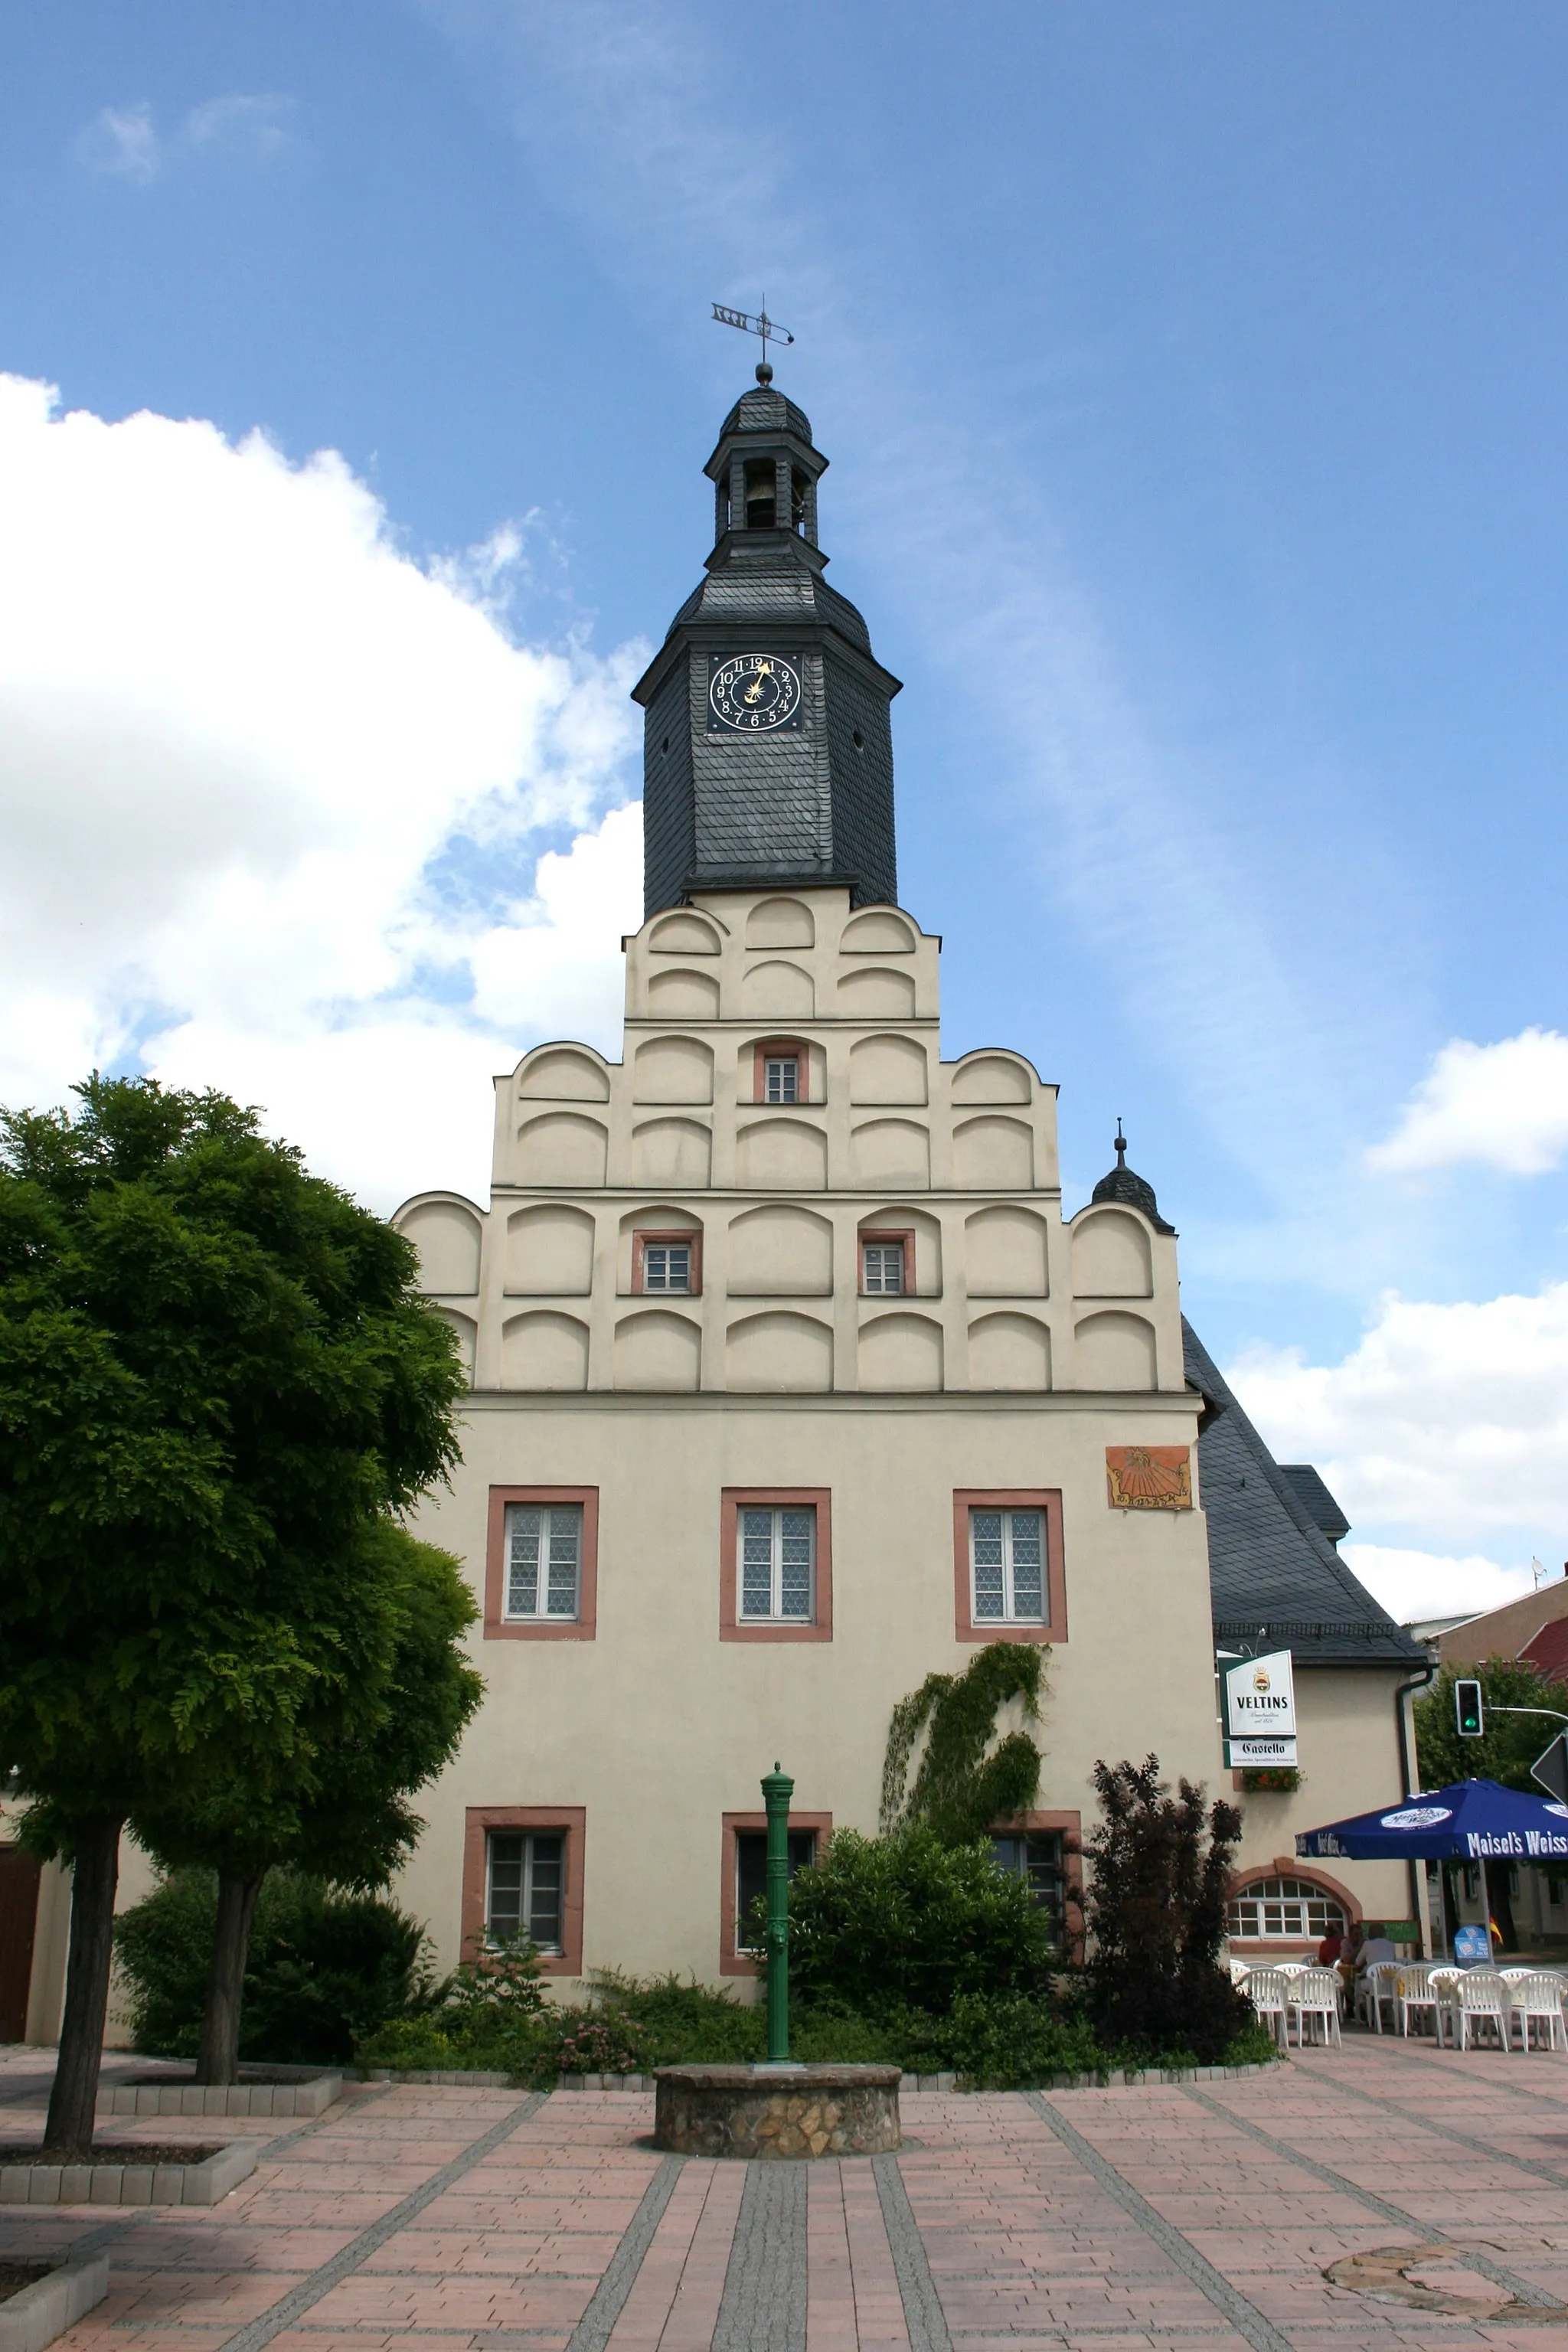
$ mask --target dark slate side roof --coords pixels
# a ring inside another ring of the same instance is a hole
[[[1336,1545],[1350,1530],[1350,1523],[1316,1468],[1310,1465],[1280,1465],[1279,1472],[1316,1526]]]
[[[1199,1440],[1200,1499],[1207,1519],[1212,1606],[1216,1646],[1255,1641],[1265,1626],[1269,1646],[1289,1647],[1300,1664],[1427,1664],[1426,1653],[1379,1606],[1341,1559],[1300,1489],[1302,1465],[1288,1475],[1275,1461],[1190,1326],[1183,1319],[1186,1381],[1205,1399]],[[1340,1522],[1349,1526],[1314,1471],[1311,1478]]]

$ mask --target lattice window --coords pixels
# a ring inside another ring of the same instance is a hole
[[[580,1611],[583,1531],[582,1506],[515,1503],[506,1508],[506,1599],[504,1615],[508,1621],[575,1620]]]
[[[969,1514],[973,1622],[1045,1622],[1045,1515],[1038,1509],[976,1508]]]
[[[1249,1883],[1230,1902],[1226,1929],[1231,1937],[1321,1941],[1330,1935],[1344,1935],[1348,1922],[1338,1898],[1311,1881],[1291,1877],[1272,1877]]]
[[[815,1617],[816,1516],[813,1507],[761,1508],[747,1507],[739,1511],[741,1570],[740,1615],[742,1620],[811,1622]]]
[[[519,1832],[494,1831],[488,1833],[486,1922],[489,1937],[499,1942],[524,1936],[543,1953],[559,1954],[563,1949],[566,1838],[563,1832]]]

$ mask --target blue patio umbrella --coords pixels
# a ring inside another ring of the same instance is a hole
[[[1302,1858],[1489,1860],[1568,1863],[1568,1805],[1506,1788],[1489,1780],[1471,1779],[1387,1807],[1297,1834],[1296,1853]]]
[[[1506,1788],[1488,1779],[1471,1779],[1379,1810],[1297,1834],[1296,1853],[1302,1858],[1455,1860],[1479,1864],[1485,1928],[1459,1929],[1454,1948],[1458,1958],[1480,1958],[1489,1954],[1489,1900],[1485,1874],[1487,1861],[1558,1863],[1568,1861],[1568,1805]],[[1474,1955],[1461,1950],[1461,1939],[1473,1937],[1478,1948]]]

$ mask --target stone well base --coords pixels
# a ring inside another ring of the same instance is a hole
[[[687,2065],[656,2070],[655,2145],[664,2150],[703,2157],[761,2159],[872,2155],[896,2150],[901,2146],[899,2104],[900,2069],[894,2065],[821,2065],[776,2066]]]

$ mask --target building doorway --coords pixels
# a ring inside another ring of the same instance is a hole
[[[0,2044],[25,2041],[41,1872],[38,1859],[14,1846],[0,1845]]]

